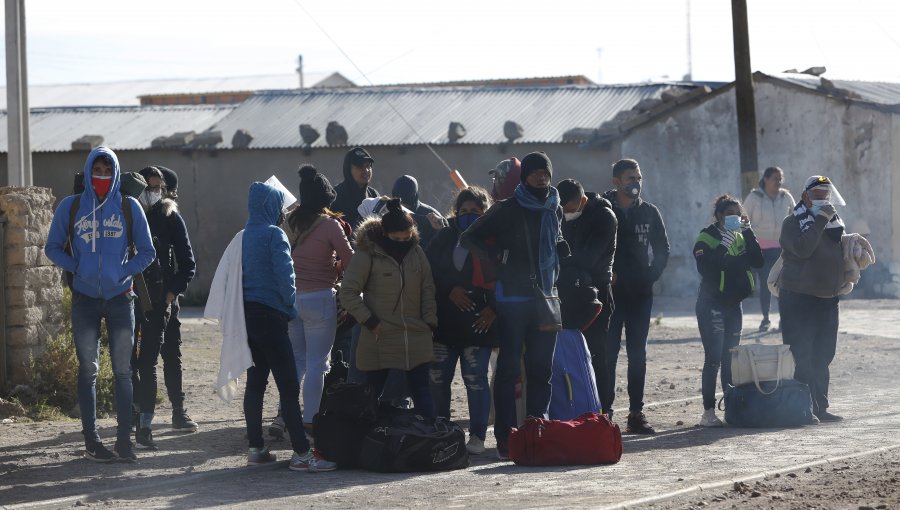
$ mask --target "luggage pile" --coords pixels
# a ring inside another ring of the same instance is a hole
[[[753,428],[790,427],[812,424],[816,422],[813,413],[813,406],[809,386],[793,379],[795,366],[793,356],[788,345],[775,345],[754,344],[736,346],[731,352],[731,365],[732,385],[728,388],[719,404],[720,410],[724,401],[725,420],[730,426]]]

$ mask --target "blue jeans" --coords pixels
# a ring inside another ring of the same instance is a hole
[[[424,363],[408,371],[391,369],[385,369],[365,372],[367,383],[372,386],[374,394],[384,400],[383,395],[390,378],[398,374],[402,377],[412,393],[413,403],[413,409],[417,414],[427,417],[434,417],[434,407],[431,395],[428,377],[430,364]]]
[[[434,341],[434,350],[435,360],[431,365],[430,375],[431,379],[431,389],[436,415],[450,419],[451,387],[457,363],[460,360],[462,376],[466,387],[470,422],[470,435],[485,439],[491,404],[490,388],[488,378],[488,369],[492,348],[471,346],[466,348],[452,347]]]
[[[293,450],[299,453],[305,453],[310,448],[302,424],[302,415],[299,404],[299,383],[288,331],[288,319],[286,315],[266,305],[245,301],[244,305],[248,342],[252,355],[253,365],[247,371],[247,379],[243,405],[247,429],[248,442],[251,448],[263,448],[262,424],[263,400],[270,372],[274,377],[278,391],[282,415],[289,433]]]
[[[105,319],[114,376],[117,420],[117,442],[130,442],[133,395],[131,361],[135,323],[133,302],[125,293],[110,299],[94,298],[72,291],[72,327],[76,354],[79,363],[77,389],[83,432],[86,441],[101,441],[96,426],[96,380],[99,368],[99,352],[101,336],[101,319]]]
[[[324,376],[329,368],[329,358],[336,331],[336,305],[334,288],[308,292],[297,292],[296,305],[300,315],[288,323],[288,330],[292,346],[298,381],[303,381],[303,406],[305,410],[305,422],[311,424],[314,416],[318,412],[324,385]]]
[[[621,346],[624,327],[626,350],[628,359],[627,380],[630,412],[642,412],[644,405],[643,401],[646,375],[646,363],[647,343],[653,299],[653,294],[633,295],[620,291],[614,286],[615,309],[611,318],[608,339],[609,339],[607,356],[609,383],[606,401],[602,395],[601,400],[607,410],[612,411],[615,397],[616,377],[616,367]]]
[[[723,304],[717,301],[715,296],[701,290],[697,300],[695,310],[704,351],[704,362],[701,379],[701,387],[704,409],[714,409],[716,404],[716,378],[721,366],[721,384],[724,392],[731,383],[731,355],[730,350],[740,344],[742,328],[742,307],[740,302],[733,304]]]
[[[495,414],[495,435],[498,441],[505,443],[512,427],[517,424],[515,402],[515,385],[521,371],[521,360],[524,348],[527,391],[526,396],[526,415],[548,419],[551,390],[552,363],[556,340],[556,332],[539,332],[534,301],[524,302],[497,302],[497,323],[500,345],[495,380],[494,394]]]

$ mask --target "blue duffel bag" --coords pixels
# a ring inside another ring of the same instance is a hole
[[[753,383],[744,384],[739,386],[729,386],[723,398],[726,421],[730,426],[752,428],[789,427],[806,425],[815,423],[812,401],[809,387],[805,384],[792,379],[786,379],[779,381],[768,381],[760,382],[760,389]]]

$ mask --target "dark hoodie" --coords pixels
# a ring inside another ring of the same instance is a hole
[[[419,189],[417,180],[413,176],[403,175],[397,179],[394,183],[392,191],[392,196],[401,199],[402,205],[412,211],[420,237],[421,246],[425,249],[427,249],[435,235],[438,231],[432,227],[431,222],[427,219],[429,214],[441,215],[436,209],[424,203],[419,200]]]
[[[354,181],[351,171],[351,159],[352,155],[350,151],[344,157],[343,166],[343,176],[344,180],[335,187],[336,197],[330,208],[332,211],[343,213],[345,220],[349,222],[355,231],[362,219],[357,210],[358,207],[364,198],[374,198],[381,195],[374,187],[366,186],[361,187]]]
[[[658,280],[667,264],[670,252],[665,226],[658,210],[654,205],[638,198],[629,209],[621,209],[617,204],[616,189],[606,191],[603,197],[611,203],[618,221],[616,249],[613,270],[616,276],[615,291],[639,295],[652,294],[653,283]]]
[[[592,192],[586,192],[587,201],[580,217],[571,221],[565,221],[562,225],[562,232],[571,252],[571,256],[561,261],[562,273],[566,273],[568,268],[590,275],[590,281],[580,283],[585,285],[601,287],[611,282],[614,255],[616,251],[617,218],[609,201]]]
[[[738,303],[751,294],[755,288],[755,278],[750,268],[762,268],[764,261],[760,247],[751,228],[736,234],[736,238],[728,249],[722,244],[722,234],[716,224],[711,224],[701,231],[693,248],[697,269],[701,276],[700,291],[712,295],[719,301],[726,304]]]
[[[249,216],[244,232],[242,242],[242,277],[244,301],[248,301],[263,304],[283,313],[291,320],[298,315],[295,306],[295,278],[289,244],[286,234],[279,226],[284,198],[283,193],[272,186],[259,182],[255,182],[250,185],[248,203]]]
[[[71,256],[64,248],[69,236],[70,211],[75,195],[64,198],[55,211],[45,247],[46,256],[64,270],[73,273],[73,290],[93,298],[109,299],[129,291],[132,285],[132,276],[144,270],[156,257],[145,215],[139,203],[129,196],[123,203],[131,207],[132,229],[132,240],[137,252],[133,258],[129,258],[125,219],[122,210],[123,202],[120,190],[120,168],[115,152],[105,147],[97,147],[91,151],[85,162],[84,171],[85,188],[81,195],[78,209],[76,213]],[[112,163],[112,183],[109,191],[101,202],[93,190],[91,172],[94,161],[101,156],[107,157]]]
[[[150,292],[152,301],[156,302],[163,301],[168,291],[177,296],[184,292],[195,273],[196,265],[185,224],[178,210],[177,202],[165,197],[150,207],[146,213],[157,255],[157,260],[143,272]]]

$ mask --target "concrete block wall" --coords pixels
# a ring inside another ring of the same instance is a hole
[[[4,338],[0,340],[0,349],[5,349],[7,381],[0,381],[0,385],[24,383],[26,376],[25,368],[31,356],[37,356],[44,349],[48,338],[59,333],[63,323],[62,299],[63,295],[60,270],[44,255],[44,247],[54,211],[55,199],[49,188],[33,187],[0,187],[0,213],[6,218],[4,242],[5,265],[4,286],[1,290],[5,293],[5,320]]]

